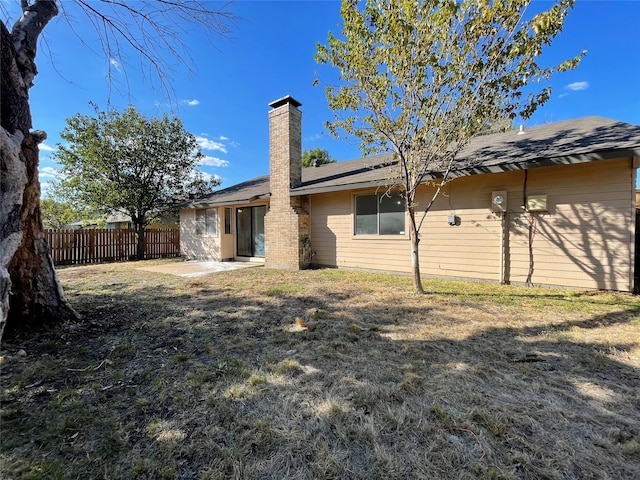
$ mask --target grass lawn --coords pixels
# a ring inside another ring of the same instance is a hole
[[[413,295],[410,278],[335,270],[284,272],[254,268],[189,279],[136,270],[140,262],[63,268],[59,275],[74,306],[84,316],[82,322],[3,341],[1,356],[1,423],[0,478],[143,479],[625,479],[640,478],[640,299],[626,294],[583,292],[426,280],[427,296]]]

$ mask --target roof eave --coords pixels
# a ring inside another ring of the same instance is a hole
[[[474,175],[497,173],[560,165],[567,165],[619,158],[640,156],[640,149],[610,149],[579,154],[550,157],[542,157],[534,158],[523,161],[508,161],[495,165],[470,167],[450,172],[450,178],[455,178]],[[328,186],[309,187],[301,186],[291,191],[291,196],[296,196],[325,193],[385,186],[388,179],[380,179],[370,181]],[[443,175],[432,174],[425,176],[425,180],[440,179]]]
[[[640,157],[640,147],[635,147],[616,149],[608,149],[583,153],[549,157],[537,157],[519,161],[515,159],[509,160],[493,165],[480,165],[463,168],[451,172],[450,178],[483,174],[500,173],[542,167],[577,164],[610,159],[630,157]],[[377,188],[388,186],[388,178],[378,178],[380,179],[336,185],[324,186],[320,184],[316,186],[308,186],[302,185],[290,190],[290,196],[299,196],[369,188]],[[223,201],[209,201],[191,202],[180,207],[182,209],[191,209],[221,206],[228,206],[249,204],[256,201],[270,198],[270,192],[246,198]],[[425,181],[439,178],[443,175],[433,174],[425,177]]]
[[[619,158],[632,157],[640,155],[640,148],[636,149],[610,149],[592,152],[570,155],[550,157],[541,157],[530,159],[523,161],[509,161],[495,165],[470,167],[454,171],[449,175],[453,178],[480,174],[501,173],[511,171],[523,170],[533,168],[586,163],[602,160],[607,160]],[[433,176],[430,178],[437,178],[437,176]]]
[[[381,179],[373,181],[359,182],[341,185],[337,185],[322,187],[323,186],[315,187],[309,187],[301,186],[291,191],[291,196],[298,196],[314,194],[327,193],[339,191],[352,190],[368,188],[377,188],[387,186],[385,179]]]
[[[255,202],[255,201],[263,199],[268,199],[271,195],[268,193],[251,197],[244,199],[240,199],[224,201],[202,202],[193,202],[181,208],[182,209],[194,209],[212,207],[224,206],[243,205]]]

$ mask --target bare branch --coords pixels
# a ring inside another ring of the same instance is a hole
[[[29,5],[28,2],[22,2],[23,14],[14,25],[11,33],[16,53],[16,61],[22,74],[23,80],[26,88],[29,89],[33,85],[33,80],[37,74],[37,70],[35,60],[38,38],[50,20],[58,14],[58,9],[55,0],[38,0],[33,5]]]
[[[142,74],[153,83],[157,80],[160,91],[169,99],[176,97],[171,81],[176,65],[185,69],[191,74],[195,73],[194,61],[190,55],[186,39],[193,35],[193,27],[198,28],[211,41],[213,36],[224,38],[228,36],[234,17],[228,10],[229,4],[225,4],[219,9],[211,9],[202,2],[189,0],[179,1],[161,1],[141,0],[134,3],[117,0],[101,0],[97,2],[85,0],[74,0],[91,21],[99,36],[102,52],[108,63],[108,76],[111,90],[114,78],[113,61],[118,62],[118,71],[123,73],[129,86],[127,73],[128,62],[125,56],[129,51],[139,56]]]
[[[60,15],[83,46],[97,55],[104,57],[107,64],[107,76],[110,99],[113,88],[122,89],[126,94],[131,92],[129,74],[132,68],[142,72],[145,82],[149,82],[152,89],[160,91],[161,95],[172,103],[176,99],[171,80],[179,68],[194,76],[197,66],[195,60],[190,54],[188,42],[196,32],[204,36],[214,46],[218,39],[229,37],[235,18],[230,9],[231,3],[216,3],[214,8],[210,3],[199,0],[140,0],[133,2],[122,0],[76,0],[63,2],[54,0],[20,0],[23,15],[15,24],[12,36],[17,40],[16,51],[32,52],[23,59],[21,64],[32,66],[22,69],[32,72],[26,80],[28,89],[37,73],[34,62],[37,41],[48,21],[60,11]],[[81,24],[90,25],[96,33],[97,41],[87,37],[85,29],[78,28]],[[11,15],[1,2],[0,9],[8,20]],[[35,22],[28,19],[37,17],[39,21]],[[31,55],[32,61],[26,60]]]

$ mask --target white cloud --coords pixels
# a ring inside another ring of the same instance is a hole
[[[122,72],[122,69],[120,64],[115,58],[111,57],[110,56],[109,62],[111,66],[115,68],[118,72]]]
[[[589,88],[589,83],[586,81],[582,81],[578,82],[574,82],[565,86],[565,88],[574,91],[580,91],[585,90]]]
[[[227,153],[226,147],[223,143],[212,140],[205,137],[196,137],[196,140],[199,146],[204,150],[219,151],[223,153]]]
[[[205,155],[200,161],[200,165],[216,167],[228,167],[230,163],[226,160],[221,159],[216,157],[213,157]]]
[[[220,141],[225,141],[229,140],[229,138],[221,135],[219,138]]]
[[[45,178],[56,178],[58,175],[58,170],[52,167],[43,167],[39,169],[39,177],[40,179]]]
[[[41,167],[39,170],[39,178],[41,190],[41,195],[44,197],[48,196],[50,190],[52,186],[52,180],[57,179],[59,171],[52,167]]]
[[[185,103],[190,106],[196,106],[200,104],[200,101],[196,99],[192,99],[194,100],[185,100]]]
[[[40,143],[38,146],[40,151],[44,151],[51,152],[56,150],[55,148],[48,145],[44,143]]]

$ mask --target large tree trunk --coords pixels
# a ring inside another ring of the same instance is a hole
[[[136,259],[139,260],[145,260],[145,227],[144,223],[136,224],[136,236],[137,240]]]
[[[28,93],[37,72],[34,62],[37,38],[50,19],[58,13],[55,1],[40,1],[31,6],[26,6],[22,17],[10,33],[4,24],[0,21],[1,69],[0,101],[1,106],[0,143],[1,177],[0,200],[0,339],[6,330],[37,326],[48,322],[78,317],[67,301],[56,275],[43,232],[40,207],[40,186],[38,178],[39,151],[37,145],[46,138],[46,133],[39,131],[31,132],[31,119]]]

